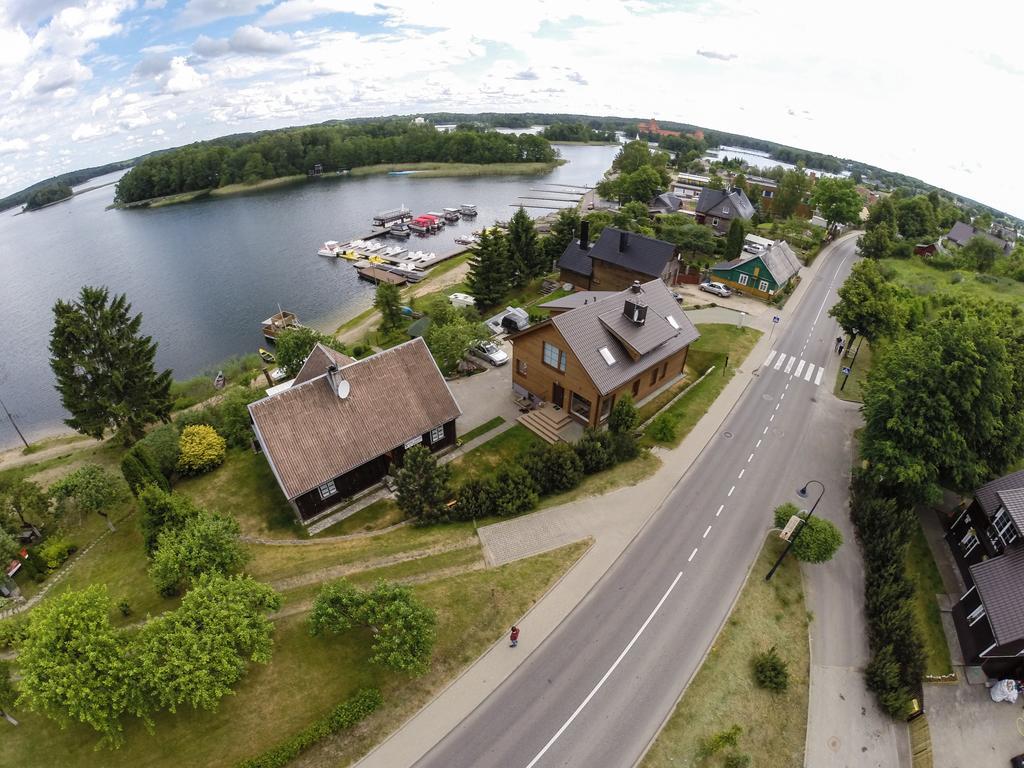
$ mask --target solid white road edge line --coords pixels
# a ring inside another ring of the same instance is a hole
[[[655,607],[609,669],[604,674],[592,690],[567,720],[533,759],[527,764],[526,768],[532,768],[537,764],[550,748],[572,723],[597,693],[617,667],[625,657],[659,611],[677,584],[683,574],[680,570],[670,585]],[[691,561],[697,550],[690,557]]]

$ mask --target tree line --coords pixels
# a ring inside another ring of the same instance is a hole
[[[553,162],[556,158],[553,148],[540,136],[503,134],[492,131],[460,130],[441,132],[428,125],[415,125],[396,120],[361,124],[338,124],[279,130],[239,137],[235,141],[201,142],[146,159],[124,176],[118,184],[115,200],[120,203],[129,203],[162,196],[307,173],[318,164],[325,173],[384,163],[437,162],[481,163]]]
[[[32,210],[37,209],[49,204],[71,197],[73,193],[72,189],[65,181],[60,181],[55,184],[38,189],[30,194],[27,199],[25,205],[25,210]]]
[[[615,131],[611,130],[598,130],[583,122],[569,123],[557,122],[545,127],[541,134],[546,139],[550,141],[608,142],[616,141]]]

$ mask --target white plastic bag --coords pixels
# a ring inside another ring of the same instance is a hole
[[[1009,679],[1005,679],[997,682],[990,690],[991,699],[995,702],[1003,702],[1016,703],[1018,696],[1016,685],[1014,681]]]

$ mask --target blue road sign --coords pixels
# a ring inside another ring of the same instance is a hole
[[[780,317],[778,316],[774,316],[772,321],[776,324],[780,322]]]
[[[842,370],[843,374],[847,375],[848,376],[851,372],[851,368],[849,367],[843,367]]]

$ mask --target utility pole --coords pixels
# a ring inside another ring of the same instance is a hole
[[[30,448],[29,444],[15,422],[12,415],[8,410],[0,398],[0,406],[4,411],[21,440],[24,444],[26,449]]]
[[[813,515],[817,506],[824,494],[825,490],[824,484],[816,480],[809,480],[797,493],[802,498],[807,498],[808,494],[808,486],[812,483],[816,483],[821,487],[821,491],[817,499],[814,503],[807,516],[792,534],[786,547],[768,573],[765,577],[765,581],[769,581],[783,561],[793,546],[796,539]]]

